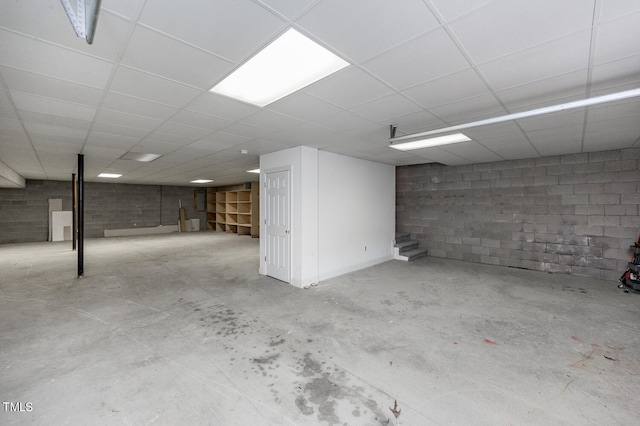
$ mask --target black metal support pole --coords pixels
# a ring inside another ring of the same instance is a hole
[[[74,251],[76,250],[77,234],[77,225],[76,216],[77,210],[76,193],[77,195],[76,188],[76,176],[75,172],[72,176],[72,234],[72,250]]]
[[[78,208],[77,216],[78,226],[78,241],[77,245],[78,263],[78,278],[83,277],[84,256],[84,252],[83,248],[84,244],[84,181],[84,155],[78,154],[78,192],[77,196]]]

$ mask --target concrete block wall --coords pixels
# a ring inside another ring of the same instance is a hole
[[[56,181],[28,180],[25,188],[0,188],[0,244],[6,243],[47,241],[49,233],[48,229],[49,223],[48,214],[49,208],[48,199],[63,199],[62,210],[72,210],[72,182]]]
[[[105,229],[114,229],[177,224],[179,216],[179,200],[182,200],[187,219],[200,219],[202,225],[206,219],[206,214],[193,212],[193,195],[194,187],[186,187],[85,182],[85,238],[103,237]],[[48,198],[63,198],[63,210],[72,210],[71,181],[57,181],[28,180],[25,189],[16,189],[0,188],[0,244],[11,243],[47,241],[48,233]]]
[[[482,263],[615,280],[619,278],[631,258],[629,246],[636,241],[640,232],[640,148],[636,148],[459,166],[427,165],[405,166],[396,168],[396,231],[411,233],[432,256]]]

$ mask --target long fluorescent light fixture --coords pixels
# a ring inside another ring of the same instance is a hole
[[[289,30],[246,62],[230,75],[213,87],[210,91],[263,107],[327,76],[349,65],[349,63],[293,29]]]
[[[103,178],[118,178],[122,176],[122,174],[105,173],[101,173],[96,177]]]
[[[202,184],[209,183],[213,182],[213,180],[207,179],[196,179],[198,180],[194,180],[190,181],[191,183]]]
[[[69,20],[72,25],[77,36],[85,39],[88,44],[92,44],[94,37],[101,5],[101,0],[93,0],[89,2],[89,10],[87,15],[87,0],[76,0],[76,9],[75,13],[69,1],[70,0],[60,0]]]
[[[392,144],[390,147],[404,151],[437,146],[469,141],[472,139],[461,133],[457,133],[443,136],[428,138],[423,138],[421,139],[403,143]]]
[[[429,131],[391,138],[388,140],[392,144],[398,142],[409,140],[413,140],[443,133],[448,133],[465,129],[509,121],[568,110],[616,101],[640,96],[640,88],[629,90],[585,99],[531,110],[472,122]]]

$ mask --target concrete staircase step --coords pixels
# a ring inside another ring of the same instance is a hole
[[[416,249],[410,250],[403,252],[396,256],[396,259],[400,260],[411,261],[427,255],[428,251],[428,249],[422,248],[418,248]]]
[[[395,238],[396,245],[398,243],[400,243],[405,242],[409,240],[410,240],[411,234],[409,233],[396,233]]]
[[[405,241],[398,243],[395,244],[395,248],[397,248],[400,254],[406,251],[415,249],[419,247],[419,243],[416,241],[408,240],[410,241]]]

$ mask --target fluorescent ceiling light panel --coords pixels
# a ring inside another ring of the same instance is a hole
[[[105,173],[101,173],[97,176],[100,178],[118,178],[122,176],[122,174]]]
[[[133,160],[141,162],[150,162],[155,160],[156,159],[161,157],[162,156],[157,154],[145,153],[129,152],[120,157],[120,159],[127,160]]]
[[[293,29],[289,30],[241,66],[235,71],[211,89],[212,92],[224,95],[262,107],[288,95],[349,65],[349,63]]]
[[[192,183],[200,184],[209,183],[213,182],[213,180],[203,179],[199,179],[190,181]]]
[[[255,169],[247,171],[249,173],[260,173],[260,169]]]
[[[403,143],[391,144],[390,147],[404,151],[424,148],[470,141],[471,139],[461,133],[457,133],[448,135],[424,139],[421,139]]]

